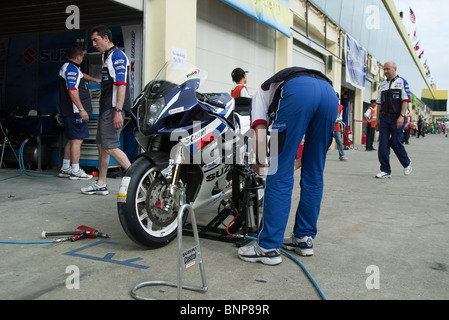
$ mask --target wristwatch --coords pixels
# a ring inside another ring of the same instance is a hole
[[[123,109],[117,108],[115,108],[115,112],[121,112],[122,110]]]
[[[401,114],[402,117],[406,117],[406,114]]]

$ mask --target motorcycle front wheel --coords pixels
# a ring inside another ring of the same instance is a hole
[[[184,201],[179,204],[173,205],[170,210],[163,210],[163,194],[168,185],[162,177],[160,172],[156,165],[149,159],[145,157],[141,157],[134,162],[126,172],[121,181],[118,199],[118,213],[120,222],[124,230],[128,237],[138,244],[151,249],[163,247],[176,237],[178,225],[177,220],[177,214],[180,207]],[[185,214],[183,223],[187,217]]]

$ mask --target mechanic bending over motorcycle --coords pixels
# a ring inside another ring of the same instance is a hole
[[[331,81],[319,71],[296,67],[292,67],[280,71],[262,84],[253,99],[251,114],[251,127],[255,130],[256,162],[252,168],[262,176],[264,168],[267,173],[262,219],[258,235],[257,243],[240,248],[237,253],[242,260],[252,262],[260,262],[270,265],[275,265],[282,262],[280,247],[304,256],[313,255],[313,241],[317,233],[317,224],[323,192],[323,176],[327,151],[332,141],[334,127],[339,103]],[[298,205],[293,233],[290,237],[284,238],[291,206],[291,199],[294,181],[294,165],[296,152],[304,135],[305,139],[302,159],[300,200]],[[270,126],[272,131],[277,130],[279,139],[271,139],[269,148],[271,155],[270,162],[267,161],[267,131]]]

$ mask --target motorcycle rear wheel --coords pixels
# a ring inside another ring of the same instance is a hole
[[[126,172],[121,182],[126,181],[127,187],[126,197],[123,198],[118,201],[118,213],[120,222],[124,230],[128,237],[138,244],[151,249],[159,248],[164,246],[174,239],[177,235],[177,230],[178,226],[177,219],[170,219],[171,222],[158,225],[155,218],[150,216],[151,214],[147,211],[149,198],[154,197],[163,180],[160,177],[161,173],[154,163],[148,158],[143,157],[136,160]],[[171,214],[177,216],[179,208],[174,206]],[[187,217],[187,214],[185,214],[183,223]],[[147,196],[150,191],[151,196]],[[183,204],[182,202],[179,207]]]

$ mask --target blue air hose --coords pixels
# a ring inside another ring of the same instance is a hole
[[[309,279],[315,287],[323,300],[327,300],[327,299],[324,293],[321,289],[320,287],[313,277],[307,269],[299,260],[294,257],[289,253],[283,249],[280,249],[281,252],[290,259],[300,266],[301,268],[306,274]],[[255,237],[247,236],[248,239],[257,241],[257,239]]]
[[[19,152],[19,164],[20,170],[29,176],[42,177],[52,177],[57,176],[57,173],[47,173],[38,171],[30,170],[26,169],[23,160],[23,153],[25,145],[28,141],[30,139],[26,139],[21,145]]]
[[[57,173],[48,173],[26,169],[24,162],[23,157],[24,148],[29,139],[25,139],[22,143],[19,149],[18,159],[19,163],[19,170],[9,171],[10,172],[19,172],[19,174],[6,178],[0,180],[1,181],[9,180],[10,179],[21,176],[23,174],[25,174],[29,176],[40,177],[53,177],[57,176]]]
[[[61,241],[53,240],[44,240],[40,241],[0,241],[0,244],[40,244],[57,243]]]

